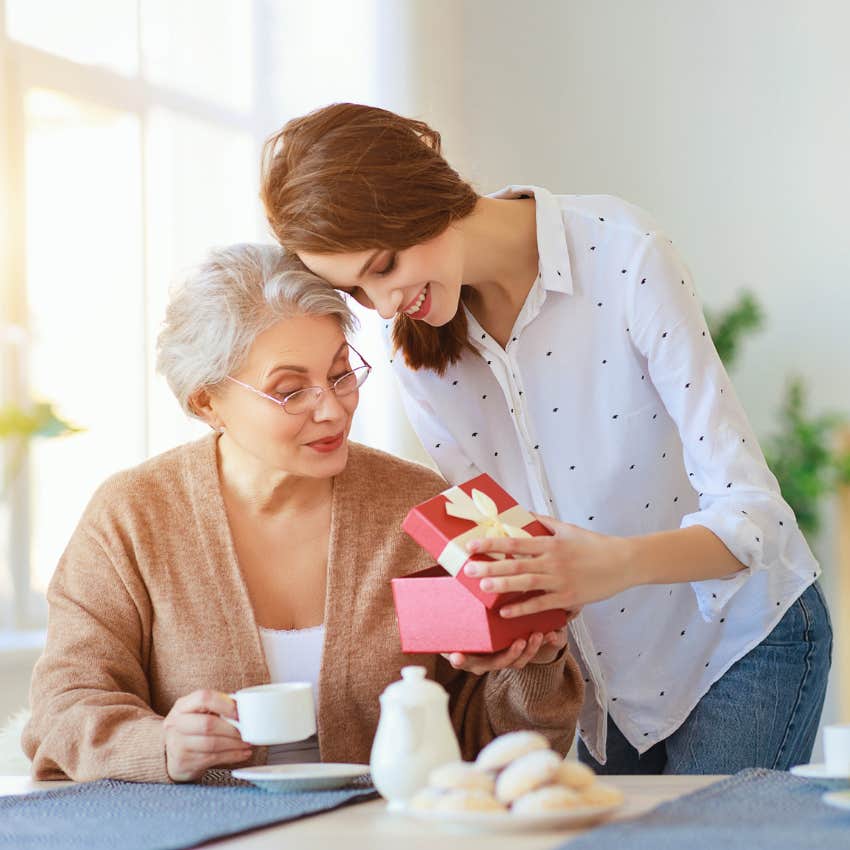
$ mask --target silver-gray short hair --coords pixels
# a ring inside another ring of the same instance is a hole
[[[306,268],[296,256],[275,245],[243,243],[212,250],[201,263],[186,274],[172,290],[163,325],[157,340],[157,371],[163,375],[184,411],[191,416],[196,416],[189,400],[198,389],[214,387],[240,368],[257,336],[281,319],[302,316],[331,316],[347,336],[358,322],[338,291]]]

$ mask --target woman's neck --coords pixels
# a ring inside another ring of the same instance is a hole
[[[464,263],[463,284],[468,288],[463,301],[476,318],[501,344],[505,344],[515,321],[538,274],[539,257],[537,245],[536,204],[534,200],[507,200],[481,197],[472,213],[461,221],[464,249]]]
[[[270,469],[257,458],[243,449],[225,431],[217,441],[218,466],[222,489],[228,501],[236,500],[241,508],[257,518],[281,517],[296,514],[302,515],[323,507],[330,501],[333,488],[333,479],[305,477],[279,470]]]

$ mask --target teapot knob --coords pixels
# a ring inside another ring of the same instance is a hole
[[[406,666],[401,669],[401,675],[403,680],[409,682],[424,681],[426,673],[426,668],[423,666],[409,665],[411,666]]]

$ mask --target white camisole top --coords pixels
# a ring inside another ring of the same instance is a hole
[[[272,683],[299,681],[311,682],[313,689],[314,705],[318,706],[318,694],[319,675],[324,642],[324,624],[311,628],[291,630],[276,630],[260,627],[259,631]],[[307,740],[268,747],[268,764],[320,762],[320,755],[317,736],[313,735]]]

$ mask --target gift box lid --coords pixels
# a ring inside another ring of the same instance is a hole
[[[498,536],[525,537],[551,535],[550,531],[521,506],[486,473],[449,489],[411,509],[403,523],[402,528],[435,558],[446,571],[457,579],[489,608],[499,606],[527,594],[497,594],[480,590],[480,579],[467,576],[462,567],[470,560],[494,560],[499,556],[471,555],[466,551],[466,544],[475,539]]]

